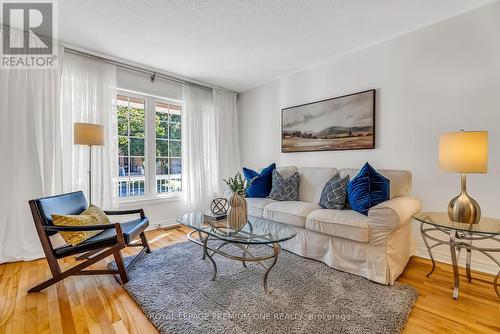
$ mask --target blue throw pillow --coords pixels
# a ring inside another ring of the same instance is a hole
[[[348,198],[350,207],[355,211],[367,215],[370,208],[380,203],[390,199],[390,181],[385,177],[376,171],[373,167],[366,163],[359,172],[357,176],[355,177],[348,183],[347,188]]]
[[[243,174],[246,180],[251,183],[246,192],[247,197],[260,198],[266,198],[270,193],[272,186],[272,171],[276,169],[276,164],[274,163],[269,166],[263,169],[260,174],[253,170],[243,167]]]

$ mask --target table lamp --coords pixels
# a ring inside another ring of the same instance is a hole
[[[92,146],[104,146],[104,127],[100,125],[88,123],[74,123],[74,145],[89,145],[89,161],[88,178],[89,200],[89,206],[92,202],[92,185],[91,181],[92,159]]]
[[[441,134],[439,141],[439,165],[441,170],[452,172],[461,173],[461,193],[456,197],[451,200],[448,206],[448,216],[451,221],[463,223],[474,224],[480,222],[481,212],[479,204],[472,198],[468,195],[466,187],[466,173],[486,173],[488,162],[488,131],[463,131]]]

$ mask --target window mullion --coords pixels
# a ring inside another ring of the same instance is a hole
[[[168,113],[167,132],[167,152],[168,160],[167,158],[168,182],[168,192],[170,191],[172,186],[171,183],[171,153],[170,155],[171,150],[170,143],[171,145],[170,138],[171,138],[170,131],[170,127],[171,115],[170,110],[169,108]]]
[[[127,196],[130,196],[131,192],[131,185],[133,189],[133,186],[131,178],[131,143],[130,134],[131,124],[130,119],[131,115],[130,110],[131,112],[130,98],[128,98],[127,105],[127,121],[128,125],[127,134],[127,158],[128,164],[127,162],[128,168],[128,173],[127,192]]]
[[[155,139],[156,135],[155,126],[156,117],[155,116],[155,101],[152,97],[148,97],[147,100],[146,112],[147,132],[145,136],[146,138],[145,142],[147,142],[147,173],[146,177],[148,182],[148,194],[150,198],[156,196],[156,174],[155,170],[156,164],[156,144]]]

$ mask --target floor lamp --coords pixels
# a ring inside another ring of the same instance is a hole
[[[92,146],[104,146],[104,127],[100,125],[88,123],[74,123],[74,145],[85,145],[89,146],[89,157],[88,178],[89,200],[89,205],[92,204],[92,178],[91,174],[92,168]]]

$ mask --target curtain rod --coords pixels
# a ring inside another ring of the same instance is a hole
[[[214,89],[213,87],[207,86],[197,83],[177,78],[163,73],[145,69],[144,68],[128,64],[110,59],[99,56],[89,53],[67,47],[64,47],[64,52],[75,54],[95,59],[126,69],[140,73],[150,76],[152,81],[156,78],[160,78],[164,80],[181,84],[185,84],[195,86],[206,90],[213,91]]]
[[[157,77],[167,81],[194,86],[210,91],[212,91],[216,88],[220,88],[213,86],[209,86],[189,80],[178,78],[174,76],[163,73],[156,71],[146,69],[137,66],[114,60],[76,49],[72,48],[61,43],[58,44],[64,47],[64,52],[80,55],[95,59],[126,69],[151,76],[150,77],[152,81]],[[7,25],[0,21],[0,27],[2,30],[6,28],[11,29],[11,27]],[[40,38],[45,38],[42,36],[37,36]],[[50,42],[51,40],[47,38]]]

